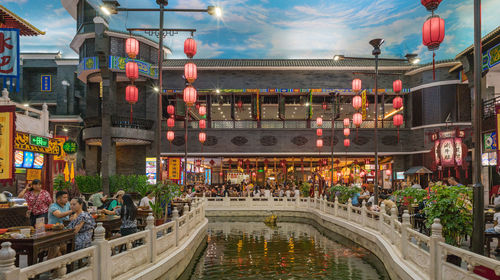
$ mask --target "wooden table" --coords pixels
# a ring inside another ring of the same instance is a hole
[[[96,223],[102,222],[104,228],[106,229],[105,238],[109,239],[112,235],[112,233],[120,230],[121,223],[121,217],[116,215],[106,215],[105,217],[96,219]]]
[[[42,260],[45,255],[44,253],[48,252],[49,248],[61,245],[66,245],[66,253],[72,252],[74,248],[74,243],[75,237],[74,230],[70,229],[54,231],[48,231],[44,233],[36,235],[32,235],[30,238],[18,239],[0,239],[0,242],[12,242],[12,247],[16,252],[16,266],[19,266],[19,255],[27,255],[28,259],[28,266],[32,265]]]

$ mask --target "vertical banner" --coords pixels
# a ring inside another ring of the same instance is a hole
[[[169,158],[168,161],[168,179],[173,180],[179,180],[180,178],[180,168],[181,162],[180,158]]]
[[[367,116],[367,99],[366,90],[363,90],[361,94],[362,100],[362,119],[365,120],[366,120]]]
[[[149,158],[146,158],[146,173],[147,179],[149,184],[156,184],[156,158],[152,157],[152,158],[147,157]]]
[[[11,90],[12,92],[13,83],[12,78],[16,78],[16,91],[19,91],[19,79],[20,65],[19,42],[19,29],[11,28],[0,28],[0,78],[3,78],[3,87],[6,87],[6,78],[10,79]]]
[[[0,109],[0,182],[9,182],[13,179],[14,173],[14,161],[13,157],[14,143],[14,138],[15,124],[14,122],[15,106],[2,106]]]

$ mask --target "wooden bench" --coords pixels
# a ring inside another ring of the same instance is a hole
[[[495,238],[500,238],[500,233],[496,233],[496,232],[494,233],[485,233],[485,239],[487,254],[488,257],[490,257],[491,251],[491,243],[494,237]]]

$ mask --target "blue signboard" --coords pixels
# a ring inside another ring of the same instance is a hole
[[[24,152],[24,159],[22,167],[25,168],[31,168],[33,167],[34,159],[34,153],[32,152]]]
[[[15,84],[16,91],[19,91],[19,80],[20,65],[19,42],[19,29],[13,28],[0,28],[0,87],[3,83],[3,88],[7,88],[9,85],[12,92]]]
[[[52,91],[51,80],[51,75],[41,75],[41,91],[44,92],[48,92]]]

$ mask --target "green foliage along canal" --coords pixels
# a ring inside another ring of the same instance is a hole
[[[208,245],[195,265],[190,279],[318,279],[389,279],[381,261],[367,250],[348,241],[335,234],[328,233],[328,238],[312,226],[298,223],[278,222],[277,226],[269,227],[262,222],[223,222],[211,221],[209,224]]]

